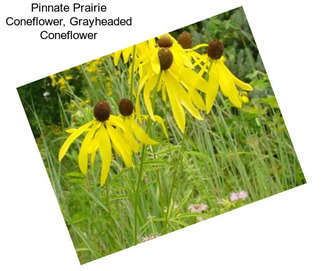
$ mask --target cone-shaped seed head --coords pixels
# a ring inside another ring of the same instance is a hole
[[[224,49],[223,45],[220,41],[216,40],[211,42],[210,42],[208,47],[207,47],[206,51],[209,57],[213,59],[218,59],[223,55],[223,51]]]
[[[171,39],[169,35],[165,34],[163,35],[159,38],[158,43],[159,47],[163,47],[167,48],[172,46],[173,42]]]
[[[161,70],[166,70],[170,68],[173,62],[173,55],[171,51],[167,48],[160,48],[158,54],[159,59],[160,63]]]
[[[191,34],[186,31],[184,31],[179,35],[178,39],[178,43],[182,46],[183,49],[188,49],[192,48],[192,39]]]
[[[134,107],[133,106],[132,102],[128,99],[122,99],[119,103],[119,109],[120,113],[124,116],[130,116],[133,112]]]
[[[110,107],[108,103],[104,101],[100,101],[96,103],[94,107],[94,115],[97,120],[102,122],[108,120],[110,115],[111,111]]]

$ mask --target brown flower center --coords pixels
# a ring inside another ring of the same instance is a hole
[[[132,102],[128,99],[122,99],[119,103],[119,109],[120,113],[124,116],[130,116],[133,112],[134,107],[133,106]]]
[[[177,40],[178,40],[178,42],[182,47],[183,49],[187,49],[192,48],[192,38],[191,34],[186,31],[183,31],[179,36]]]
[[[169,35],[165,34],[163,35],[159,38],[158,43],[159,47],[162,47],[167,48],[172,46],[173,42],[171,39]]]
[[[173,55],[171,51],[167,48],[160,48],[158,52],[158,55],[160,63],[161,70],[166,70],[170,68],[173,62]]]
[[[96,103],[94,107],[94,115],[97,120],[103,122],[109,119],[109,118],[111,111],[110,107],[108,103],[104,101],[100,101]]]
[[[221,42],[217,40],[210,42],[208,47],[207,47],[206,51],[209,57],[213,59],[219,59],[223,54],[224,47],[223,46],[222,42]]]

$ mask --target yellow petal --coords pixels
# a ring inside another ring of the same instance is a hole
[[[188,89],[188,92],[191,99],[195,106],[200,110],[205,110],[206,108],[205,104],[202,98],[198,92],[194,89],[190,89],[192,88]]]
[[[153,70],[155,74],[159,74],[160,72],[160,64],[158,55],[157,51],[153,53],[151,61],[151,65]]]
[[[167,138],[169,137],[167,131],[163,120],[160,116],[156,115],[154,115],[155,121],[159,123],[162,127],[162,129],[164,133]]]
[[[170,81],[169,78],[167,71],[165,74],[165,83],[167,88],[167,92],[171,106],[174,118],[177,125],[181,132],[184,133],[186,120],[185,117],[185,113],[180,103],[178,95],[175,88],[174,90],[173,87],[171,83],[170,83],[172,79]]]
[[[158,78],[158,75],[155,75],[154,77],[147,81],[147,82],[144,88],[144,100],[148,114],[149,114],[152,120],[154,120],[154,117],[153,110],[150,98],[150,94],[154,87],[156,86]]]
[[[199,88],[199,89],[203,89],[204,93],[207,88],[207,82],[196,73],[193,71],[188,69],[184,69],[181,73],[181,79],[180,81],[183,86],[188,90],[188,93],[192,101],[197,108],[201,110],[205,110],[205,104],[202,98],[196,89]]]
[[[138,153],[140,149],[140,144],[138,144],[138,143],[134,137],[133,132],[131,125],[131,119],[134,117],[130,116],[129,117],[125,117],[125,123],[126,131],[124,131],[124,133],[125,139],[131,148],[133,152]]]
[[[210,112],[216,98],[218,92],[219,86],[219,79],[218,72],[216,68],[217,66],[213,64],[209,73],[208,90],[205,97],[206,101],[206,112],[207,114]]]
[[[169,89],[176,92],[179,98],[181,104],[187,109],[189,113],[197,119],[202,120],[204,120],[203,119],[199,112],[193,104],[188,94],[187,93],[179,83],[175,79],[171,73],[169,73],[167,81],[168,81]]]
[[[186,49],[186,51],[194,51],[204,47],[208,47],[210,45],[205,43],[203,44],[196,45],[195,47],[194,47],[190,49]]]
[[[94,165],[96,154],[96,149],[94,152],[90,153],[91,157],[90,160],[91,158],[91,162],[92,166]]]
[[[131,54],[133,51],[133,46],[131,46],[122,50],[123,51],[123,55],[124,63],[127,63]]]
[[[241,95],[241,101],[244,103],[248,103],[249,102],[249,98],[248,97],[243,95],[242,97]]]
[[[88,158],[90,142],[92,141],[95,133],[97,129],[101,124],[100,123],[98,124],[93,126],[90,130],[86,135],[81,145],[81,146],[78,157],[78,161],[81,172],[85,175],[87,173],[88,163]]]
[[[235,84],[241,88],[242,90],[251,91],[253,90],[253,87],[249,84],[244,82],[239,79],[233,74],[232,73],[225,65],[224,63],[223,65],[223,69],[226,70],[227,74],[231,74],[230,75],[232,78]]]
[[[129,119],[132,130],[134,133],[137,139],[141,142],[145,144],[151,145],[156,144],[158,144],[158,142],[150,138],[145,132],[137,123],[134,119],[134,118]]]
[[[93,121],[91,121],[86,124],[85,124],[77,129],[67,138],[63,144],[60,149],[59,154],[58,160],[61,161],[65,155],[68,149],[73,142],[89,127],[93,124]]]
[[[126,143],[118,129],[115,129],[109,126],[107,126],[108,133],[110,137],[114,148],[115,148],[116,152],[120,154],[124,162],[127,167],[134,167],[134,165],[132,159],[132,152],[128,145]]]
[[[113,57],[114,65],[117,66],[121,55],[122,50],[121,50],[119,51],[118,51],[114,53],[113,52]]]
[[[137,93],[136,96],[135,108],[136,114],[140,120],[141,113],[140,106],[140,94],[145,84],[149,77],[148,75],[145,75],[142,80],[140,80]]]
[[[106,130],[103,126],[101,126],[98,132],[98,140],[99,150],[102,161],[100,179],[100,184],[102,187],[105,183],[108,175],[112,158],[111,147],[110,139]]]
[[[222,62],[221,64],[217,66],[217,68],[219,72],[219,84],[221,88],[221,90],[226,97],[228,97],[232,104],[238,108],[241,108],[242,104],[242,102],[238,91],[234,83],[232,76],[232,74],[227,72],[227,70],[223,68],[224,64]]]
[[[126,129],[123,118],[124,117],[120,116],[110,115],[110,116],[107,122],[108,122],[108,125],[112,125],[122,129],[124,132]]]
[[[78,129],[74,128],[68,128],[70,129],[66,129],[65,132],[70,134],[76,131]]]
[[[97,132],[94,136],[93,140],[90,143],[88,148],[88,152],[91,156],[91,164],[94,165],[96,154],[97,151],[99,146],[98,139],[98,137]]]
[[[176,72],[179,73],[179,76],[181,83],[185,85],[185,87],[194,89],[198,89],[206,93],[207,89],[207,81],[203,78],[202,77],[203,74],[199,74],[192,70],[185,68],[181,68]]]

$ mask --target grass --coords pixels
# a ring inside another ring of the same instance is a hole
[[[241,20],[241,8],[215,18],[202,24],[202,29],[210,29],[212,23],[225,33],[234,29],[243,33],[241,45],[229,47],[229,52],[234,51],[228,58],[228,65],[242,77],[251,79],[255,88],[250,102],[240,110],[233,108],[228,100],[219,94],[212,111],[203,121],[198,121],[186,113],[187,125],[185,134],[181,134],[174,121],[169,107],[162,102],[161,97],[155,97],[155,111],[158,115],[165,116],[166,124],[170,136],[167,140],[159,126],[154,123],[147,122],[146,131],[160,144],[152,146],[143,146],[141,152],[135,156],[135,169],[125,168],[119,157],[113,160],[107,183],[103,187],[99,187],[100,157],[96,156],[96,162],[85,176],[80,173],[77,162],[77,157],[81,139],[74,143],[66,156],[60,164],[57,159],[59,149],[67,136],[65,129],[69,127],[76,127],[92,119],[92,105],[99,100],[108,100],[116,115],[118,101],[124,97],[128,97],[132,86],[136,89],[139,83],[135,76],[129,85],[128,66],[121,63],[117,68],[113,65],[111,57],[104,57],[99,60],[87,63],[58,75],[64,82],[52,98],[58,103],[59,119],[50,124],[46,123],[46,118],[37,108],[37,101],[24,99],[24,87],[18,89],[29,118],[36,125],[33,130],[52,185],[81,263],[87,262],[137,244],[144,240],[174,231],[203,220],[305,183],[304,177],[295,153],[281,114],[254,43],[247,29],[238,24],[238,30],[234,18]],[[229,201],[230,193],[243,190],[248,192],[249,198],[234,202]],[[208,209],[200,213],[189,212],[188,205],[197,203],[208,204]],[[202,35],[205,39],[210,35],[192,26],[187,28],[199,39]],[[246,67],[241,58],[250,64],[243,75],[239,74]],[[73,73],[73,79],[67,80],[65,74]],[[44,90],[51,91],[52,87],[45,84]],[[74,81],[81,82],[79,90]],[[238,55],[241,57],[238,63],[234,57]],[[225,21],[231,22],[233,26],[228,25]]]

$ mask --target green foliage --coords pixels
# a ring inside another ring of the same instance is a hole
[[[219,39],[224,43],[228,66],[237,76],[250,82],[256,88],[250,96],[250,101],[240,110],[234,109],[229,101],[219,94],[212,111],[202,122],[187,115],[187,126],[185,134],[181,134],[169,112],[169,108],[156,99],[156,112],[164,117],[171,138],[166,138],[158,125],[152,124],[146,131],[160,143],[154,146],[144,146],[140,154],[135,156],[135,169],[126,169],[120,159],[113,160],[107,183],[103,187],[99,187],[100,157],[96,156],[96,161],[85,177],[80,173],[77,162],[81,138],[74,143],[61,164],[57,159],[59,149],[68,135],[63,130],[70,127],[77,127],[92,119],[92,107],[98,99],[107,100],[116,115],[119,98],[129,97],[128,66],[120,62],[118,67],[114,67],[111,56],[101,58],[56,75],[56,80],[62,77],[61,84],[52,86],[52,82],[48,77],[18,89],[20,95],[52,184],[81,263],[87,262],[128,247],[143,241],[184,227],[244,205],[305,183],[303,175],[266,73],[242,9],[240,8],[185,28],[192,33],[194,44]],[[230,193],[242,190],[248,192],[249,198],[230,202]],[[192,204],[207,204],[208,208],[200,212],[192,213],[188,207]],[[44,92],[51,93],[45,98]],[[177,36],[180,30],[172,34]]]

